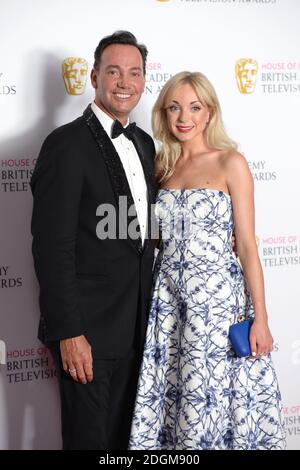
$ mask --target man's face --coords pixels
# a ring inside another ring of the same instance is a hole
[[[79,95],[83,93],[85,88],[86,79],[88,67],[86,63],[77,62],[72,64],[65,64],[65,69],[63,74],[66,88],[68,93],[72,95]]]
[[[92,84],[95,89],[95,101],[97,105],[122,122],[123,126],[127,122],[129,114],[139,101],[144,90],[145,82],[145,78],[143,72],[143,60],[141,54],[137,48],[130,45],[114,44],[107,47],[103,52],[98,70],[93,69],[91,75]]]

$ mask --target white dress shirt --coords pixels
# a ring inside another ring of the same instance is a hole
[[[148,208],[147,201],[147,188],[143,169],[138,154],[134,145],[124,134],[120,134],[117,138],[111,139],[111,132],[114,120],[101,109],[97,106],[95,102],[92,101],[91,108],[111,140],[121,160],[127,178],[134,202],[140,227],[141,236],[143,245],[146,237]],[[128,121],[125,127],[130,123]]]

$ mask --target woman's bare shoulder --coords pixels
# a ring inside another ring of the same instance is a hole
[[[236,168],[236,169],[245,167],[245,164],[248,168],[248,165],[245,157],[241,153],[236,150],[232,149],[228,149],[230,150],[225,150],[220,153],[220,163],[225,167],[223,168],[229,169]]]

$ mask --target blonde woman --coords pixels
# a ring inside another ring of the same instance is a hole
[[[285,439],[281,415],[280,393],[270,354],[273,346],[265,303],[263,275],[255,241],[253,181],[247,163],[225,131],[222,122],[219,102],[213,87],[204,75],[199,73],[182,72],[172,77],[163,88],[154,107],[152,119],[154,135],[161,144],[157,157],[157,174],[160,185],[156,207],[156,213],[160,229],[161,245],[156,265],[149,321],[133,421],[130,445],[132,449],[285,449]],[[250,335],[251,356],[240,358],[235,354],[228,338],[229,327],[241,317],[253,319]],[[232,249],[231,241],[234,229],[237,250],[242,269]]]

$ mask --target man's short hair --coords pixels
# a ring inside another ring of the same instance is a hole
[[[138,43],[136,38],[131,32],[125,31],[120,30],[115,32],[111,35],[105,37],[101,39],[95,51],[94,56],[95,61],[94,62],[94,68],[98,69],[101,59],[104,50],[109,46],[113,44],[117,44],[130,45],[136,47],[142,55],[143,63],[143,71],[145,76],[146,70],[146,63],[148,51],[145,45]]]

